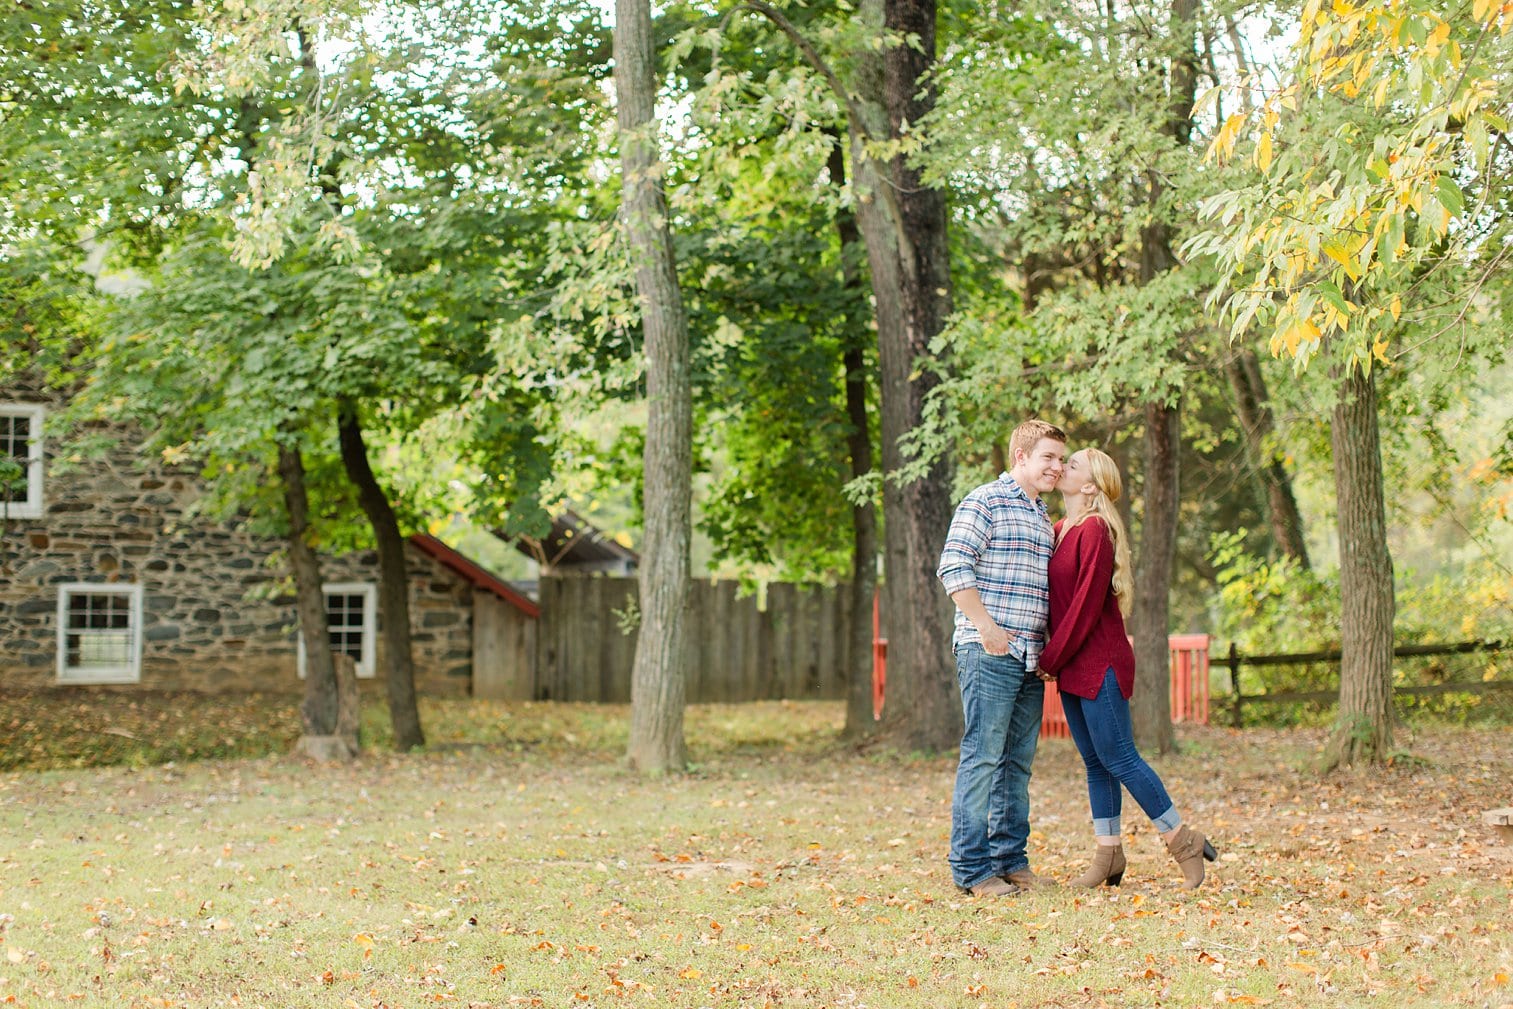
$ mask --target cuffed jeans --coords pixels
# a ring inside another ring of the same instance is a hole
[[[1108,668],[1095,700],[1089,700],[1065,692],[1060,695],[1071,736],[1085,764],[1088,793],[1095,835],[1119,837],[1123,785],[1161,833],[1180,826],[1181,819],[1159,777],[1142,758],[1135,746],[1128,702],[1121,694],[1113,668]]]
[[[1029,833],[1029,780],[1041,725],[1044,684],[1016,656],[989,656],[977,642],[960,645],[955,654],[965,722],[953,799],[949,862],[955,883],[963,888],[1028,867],[1026,851]]]

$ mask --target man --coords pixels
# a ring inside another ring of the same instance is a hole
[[[1041,495],[1054,489],[1061,475],[1066,453],[1066,435],[1057,426],[1031,419],[1014,430],[1010,442],[1012,470],[967,495],[955,512],[936,574],[957,606],[953,644],[965,721],[953,801],[950,861],[955,884],[977,896],[998,896],[1052,883],[1030,871],[1026,850],[1029,833],[1029,779],[1040,728],[1044,687],[1036,672],[1039,654],[1044,645],[1049,606],[1047,570],[1054,543],[1053,529]]]

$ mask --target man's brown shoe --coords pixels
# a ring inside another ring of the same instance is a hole
[[[970,887],[968,891],[971,895],[978,897],[993,897],[1010,895],[1020,892],[1020,887],[1008,881],[1004,877],[993,876]]]
[[[1008,874],[1003,878],[1018,888],[1027,890],[1032,889],[1053,887],[1057,885],[1055,881],[1049,878],[1037,876],[1032,870],[1027,867]]]

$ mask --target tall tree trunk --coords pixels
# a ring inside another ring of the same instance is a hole
[[[380,565],[379,610],[384,648],[385,684],[396,749],[404,751],[425,745],[416,700],[409,608],[409,592],[405,547],[392,506],[371,469],[355,404],[342,404],[338,415],[340,451],[346,472],[358,492],[359,500],[373,530]]]
[[[853,566],[848,601],[851,618],[846,649],[846,714],[844,734],[851,738],[872,733],[875,727],[872,691],[873,643],[873,603],[876,587],[877,522],[874,505],[869,501],[853,506]],[[846,409],[849,426],[848,443],[851,475],[855,480],[871,471],[873,462],[867,399],[868,376],[864,346],[872,336],[863,319],[852,316],[845,332],[843,358]],[[842,209],[836,221],[842,264],[843,285],[848,294],[860,289],[861,279],[851,257],[863,241],[853,214]],[[845,187],[845,151],[839,135],[828,159],[832,186]]]
[[[280,443],[278,465],[289,522],[288,542],[290,564],[295,583],[298,626],[306,657],[304,697],[300,707],[302,733],[306,736],[329,736],[335,732],[338,710],[338,690],[330,643],[323,582],[318,559],[308,540],[309,510],[303,463],[298,449]]]
[[[1145,407],[1146,443],[1143,520],[1135,576],[1135,600],[1131,623],[1136,659],[1137,685],[1131,709],[1133,732],[1142,748],[1165,754],[1176,747],[1170,716],[1169,599],[1180,507],[1180,415],[1177,406],[1157,401]],[[1197,0],[1171,0],[1169,30],[1173,44],[1167,109],[1163,130],[1178,148],[1190,145],[1192,129],[1191,112],[1195,95],[1197,62],[1195,13]],[[1145,285],[1176,265],[1170,228],[1163,218],[1160,203],[1165,188],[1160,172],[1148,171],[1147,192],[1150,220],[1141,230],[1140,281]],[[1171,368],[1181,368],[1174,352]]]
[[[1226,364],[1226,372],[1236,398],[1236,412],[1242,428],[1247,461],[1263,488],[1273,538],[1282,554],[1297,561],[1304,570],[1310,569],[1302,521],[1282,454],[1275,443],[1275,428],[1266,388],[1257,356],[1247,348],[1236,352]]]
[[[883,468],[885,475],[896,473],[905,461],[899,439],[921,424],[926,396],[941,380],[933,369],[915,369],[919,359],[933,357],[928,344],[942,329],[950,308],[950,281],[944,196],[922,185],[918,174],[899,158],[884,163],[867,154],[867,142],[896,139],[934,106],[934,91],[925,73],[935,65],[935,0],[862,0],[861,17],[877,30],[911,35],[911,44],[855,52],[855,88],[849,88],[785,16],[763,0],[746,0],[746,4],[778,25],[828,81],[847,113],[858,221],[867,252],[878,334]],[[889,685],[893,702],[885,707],[887,731],[910,749],[947,749],[959,743],[962,715],[949,656],[951,605],[934,575],[952,513],[952,464],[944,452],[921,478],[901,487],[895,479],[885,480],[883,497],[886,631],[889,641]]]
[[[1393,738],[1392,674],[1395,604],[1392,561],[1386,538],[1383,471],[1380,454],[1375,376],[1351,365],[1339,388],[1331,432],[1339,527],[1341,594],[1341,676],[1337,726],[1325,753],[1328,767],[1381,762],[1390,754]]]
[[[906,463],[899,439],[921,424],[925,399],[940,379],[931,369],[916,369],[916,360],[932,356],[928,343],[942,330],[950,308],[950,280],[944,195],[923,185],[917,172],[898,158],[887,164],[872,159],[853,147],[859,184],[858,220],[866,243],[874,296],[879,348],[883,471],[891,475]],[[950,660],[951,606],[934,575],[952,511],[952,460],[943,454],[923,478],[903,485],[891,478],[885,483],[883,503],[890,702],[884,718],[889,733],[911,748],[943,750],[958,744],[963,720]],[[925,76],[935,63],[935,0],[867,0],[861,9],[888,30],[916,36],[919,45],[896,45],[862,62],[861,91],[869,119],[866,130],[872,137],[896,137],[934,106],[934,92]]]
[[[1145,409],[1146,430],[1142,522],[1138,557],[1135,567],[1134,604],[1130,623],[1136,659],[1137,685],[1130,706],[1135,739],[1142,750],[1167,753],[1176,745],[1170,717],[1170,663],[1168,641],[1169,595],[1177,533],[1179,503],[1180,413],[1176,407],[1152,402]]]
[[[616,0],[613,40],[624,219],[635,264],[647,363],[648,423],[644,457],[643,562],[639,575],[641,623],[632,672],[632,716],[627,758],[636,769],[653,774],[682,770],[687,763],[683,726],[686,685],[686,615],[690,584],[692,420],[688,333],[658,165],[655,110],[657,75],[649,0]]]

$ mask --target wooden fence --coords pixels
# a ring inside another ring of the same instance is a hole
[[[1222,664],[1228,666],[1230,686],[1230,723],[1237,728],[1244,726],[1244,706],[1300,704],[1327,707],[1338,702],[1338,667],[1342,657],[1339,650],[1263,655],[1242,655],[1232,643]],[[1242,689],[1242,667],[1276,667],[1321,665],[1332,668],[1334,682],[1329,689],[1246,692]],[[1394,698],[1399,701],[1447,694],[1498,695],[1513,689],[1513,681],[1506,678],[1506,666],[1497,678],[1456,679],[1442,672],[1436,682],[1400,683],[1394,687]],[[1471,641],[1466,642],[1426,645],[1396,645],[1393,653],[1395,659],[1444,657],[1480,653],[1499,653],[1509,646],[1499,641]]]
[[[768,584],[764,607],[755,596],[741,597],[734,581],[693,580],[687,617],[690,653],[687,683],[687,702],[706,703],[788,699],[843,699],[843,669],[850,616],[846,586]],[[637,638],[637,584],[634,578],[559,576],[541,578],[539,592],[541,615],[535,643],[535,665],[529,697],[539,700],[628,703],[631,695],[631,673]]]

